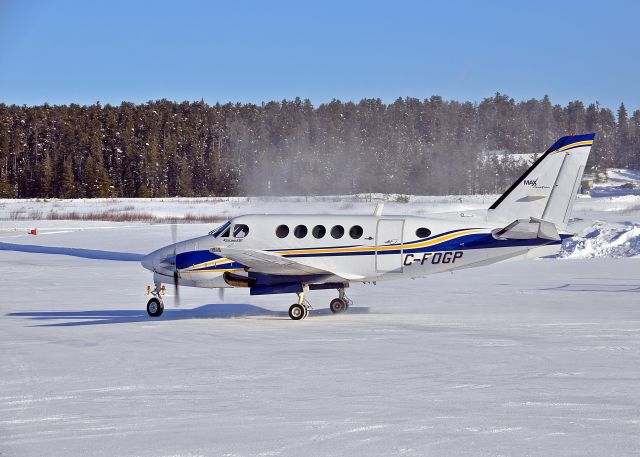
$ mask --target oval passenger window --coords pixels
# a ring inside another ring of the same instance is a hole
[[[352,227],[351,228],[349,232],[351,238],[355,239],[359,239],[363,234],[363,229],[360,225],[356,225]]]
[[[313,228],[312,233],[315,238],[320,239],[324,237],[326,233],[326,228],[322,225],[317,225]]]
[[[304,225],[299,225],[295,227],[294,232],[294,236],[298,238],[303,238],[307,236],[308,230],[306,226]]]
[[[416,236],[420,238],[425,238],[430,236],[431,232],[429,229],[422,227],[421,227],[416,230]]]
[[[287,237],[289,233],[289,229],[287,225],[279,225],[276,229],[276,236],[279,238],[283,238]]]
[[[331,230],[331,236],[336,239],[337,239],[341,238],[344,234],[344,228],[340,225],[335,225]]]

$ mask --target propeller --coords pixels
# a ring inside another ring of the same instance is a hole
[[[176,250],[177,236],[177,222],[174,220],[171,224],[171,232],[173,245],[174,271],[173,273],[174,289],[175,298],[174,296],[175,307],[180,307],[179,282],[179,274],[177,266],[177,254]]]
[[[176,307],[180,307],[180,299],[179,274],[177,264],[177,250],[176,246],[177,240],[177,223],[174,219],[170,226],[173,245],[174,270],[173,274],[174,290],[174,303]],[[225,292],[225,288],[218,288],[218,294],[219,300],[224,304]]]

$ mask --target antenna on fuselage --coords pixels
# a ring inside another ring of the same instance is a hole
[[[382,214],[384,206],[384,202],[378,202],[376,206],[374,212],[374,216],[382,216]]]

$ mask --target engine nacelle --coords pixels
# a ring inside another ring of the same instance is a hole
[[[224,281],[230,286],[234,287],[238,287],[249,288],[254,286],[257,280],[253,278],[232,273],[227,271],[228,272],[224,272],[223,277]]]

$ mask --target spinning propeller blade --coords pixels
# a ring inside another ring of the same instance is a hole
[[[176,250],[177,236],[177,224],[175,220],[171,225],[171,232],[173,245],[174,249],[173,253],[174,263],[174,271],[173,275],[174,287],[174,292],[175,296],[174,298],[175,306],[178,307],[180,306],[179,283],[179,274],[177,266],[177,254]]]
[[[178,270],[175,270],[173,275],[174,283],[175,296],[174,298],[175,306],[178,307],[180,306],[179,282]]]
[[[170,229],[171,228],[172,241],[174,245],[177,241],[177,224],[175,220],[171,223]]]

